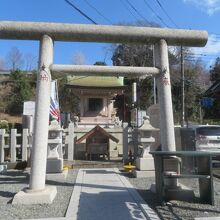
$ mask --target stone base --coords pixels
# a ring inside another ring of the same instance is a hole
[[[132,173],[136,178],[152,177],[155,177],[155,171],[154,170],[144,171],[137,170],[133,170]]]
[[[164,187],[167,189],[174,189],[179,187],[179,183],[177,178],[164,178]],[[172,173],[176,174],[176,172],[168,172],[170,171],[164,173],[168,173],[172,174]]]
[[[0,165],[0,173],[3,173],[7,171],[7,165]]]
[[[46,186],[44,190],[32,192],[30,190],[30,192],[26,189],[23,190],[19,192],[15,195],[13,199],[12,204],[23,204],[27,205],[34,204],[51,204],[53,201],[57,193],[57,190],[55,186]]]
[[[46,174],[46,180],[55,181],[62,181],[66,179],[68,174],[68,170],[64,170],[60,173],[50,173]]]
[[[46,173],[61,173],[63,169],[63,159],[57,158],[48,158],[47,161],[47,169]]]
[[[193,201],[191,200],[195,198],[195,196],[194,191],[191,189],[181,184],[181,186],[179,183],[179,187],[172,189],[167,189],[165,193],[166,194],[165,199],[168,200],[174,200],[189,201]]]
[[[156,184],[154,182],[152,185],[151,183],[150,191],[154,193],[156,193]]]
[[[154,167],[154,161],[153,157],[150,156],[146,158],[137,158],[136,161],[136,166],[138,170],[149,171],[147,170],[152,170],[156,169]]]
[[[173,189],[166,189],[165,192],[165,196],[164,200],[173,200],[188,201],[192,201],[195,197],[194,191],[191,189],[182,184],[178,184],[178,187],[177,187]],[[150,188],[151,192],[156,193],[156,185],[154,184],[152,184]]]

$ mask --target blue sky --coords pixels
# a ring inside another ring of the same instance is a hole
[[[73,3],[97,23],[102,24],[134,23],[141,20],[159,23],[162,27],[196,29],[207,30],[209,33],[209,41],[206,47],[195,49],[196,57],[202,55],[203,60],[209,65],[214,61],[217,56],[220,56],[220,0],[69,0]],[[63,0],[1,0],[0,5],[1,11],[0,16],[0,20],[35,21],[74,23],[86,24],[91,23],[70,6]],[[97,61],[105,61],[111,66],[111,55],[106,48],[109,46],[105,44],[85,43],[64,43],[60,42],[55,44],[54,62],[62,64],[71,63],[75,54],[83,54],[86,64],[93,64]],[[31,53],[37,58],[39,43],[31,41],[18,41],[0,40],[0,58],[6,59],[7,55],[12,47],[16,47],[26,56]],[[134,10],[129,3],[133,5],[137,11]],[[98,14],[96,10],[100,11]]]

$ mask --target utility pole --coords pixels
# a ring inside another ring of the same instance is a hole
[[[203,113],[201,103],[201,99],[199,102],[199,106],[200,120],[200,124],[203,124]]]
[[[181,108],[182,106],[181,111],[181,127],[184,127],[185,125],[185,83],[184,68],[184,59],[183,48],[181,45],[181,95],[182,93],[181,98]]]
[[[154,104],[157,104],[156,89],[156,80],[154,76],[153,79],[153,90]],[[154,45],[152,45],[152,49],[153,61],[153,67],[155,67],[155,62],[154,49]]]

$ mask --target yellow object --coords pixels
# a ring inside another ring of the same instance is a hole
[[[63,170],[69,170],[71,167],[67,165],[66,164],[63,168]]]
[[[127,165],[124,165],[124,170],[127,172],[133,172],[131,171],[137,167],[133,165],[132,165],[130,161]]]

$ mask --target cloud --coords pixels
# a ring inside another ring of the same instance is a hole
[[[194,5],[198,8],[199,8],[203,11],[205,12],[210,16],[219,11],[220,11],[220,0],[182,0],[186,3],[188,3]]]
[[[216,55],[220,54],[220,42],[219,37],[213,34],[211,35],[209,35],[208,41],[205,47],[200,48],[196,48],[197,52],[200,51],[200,53],[204,53],[208,55]]]
[[[212,34],[213,35],[209,35],[208,41],[205,47],[199,48],[194,48],[192,49],[194,53],[202,56],[207,58],[206,61],[210,63],[213,63],[217,57],[220,57],[220,41],[219,36]]]

